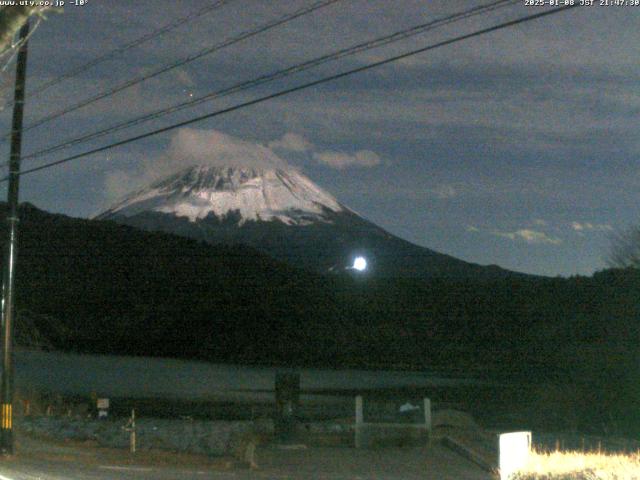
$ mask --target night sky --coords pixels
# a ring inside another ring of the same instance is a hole
[[[590,274],[603,267],[613,233],[639,223],[640,79],[640,6],[590,7],[581,7],[424,53],[357,75],[292,94],[23,177],[20,198],[46,210],[85,218],[100,212],[124,194],[193,161],[221,164],[288,164],[299,169],[353,210],[404,239],[465,260],[543,275]],[[105,53],[215,2],[208,0],[89,0],[85,6],[66,6],[62,14],[49,13],[29,41],[26,125],[114,86],[153,71],[309,4],[316,0],[230,0],[214,11],[70,78],[34,97],[38,86]],[[352,45],[491,1],[344,0],[173,70],[34,129],[24,134],[23,155],[64,141]],[[25,169],[318,78],[549,8],[528,6],[523,0],[508,7],[330,63],[292,77],[217,100],[38,159],[24,160]],[[15,59],[0,75],[4,95],[11,96]],[[1,129],[9,131],[11,107],[0,113]],[[2,158],[8,158],[7,141],[2,146]]]

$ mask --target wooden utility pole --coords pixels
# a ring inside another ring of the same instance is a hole
[[[8,211],[7,218],[9,234],[5,250],[2,295],[2,336],[3,356],[0,401],[0,454],[5,455],[12,455],[14,450],[13,439],[13,392],[14,388],[13,375],[13,340],[12,331],[15,311],[14,304],[14,286],[17,250],[19,186],[22,131],[27,57],[27,40],[29,32],[29,20],[20,29],[20,37],[21,45],[17,59],[10,157],[8,195],[7,205]]]

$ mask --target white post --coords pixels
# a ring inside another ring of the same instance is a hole
[[[517,472],[526,465],[531,451],[531,447],[532,439],[530,430],[522,432],[512,432],[499,435],[499,467],[501,480],[509,480]]]
[[[431,406],[431,402],[429,398],[424,398],[424,411],[425,423],[425,427],[429,435],[431,432],[432,427]]]
[[[135,411],[136,410],[132,409],[130,423],[131,421],[130,430],[130,452],[135,454],[136,450],[136,436],[135,415]]]
[[[362,434],[361,430],[363,422],[363,399],[361,395],[357,395],[355,399],[355,448],[362,448]]]

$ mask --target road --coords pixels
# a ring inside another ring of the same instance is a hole
[[[18,455],[0,460],[0,480],[109,480],[113,479],[134,480],[197,480],[211,479],[220,480],[260,480],[264,479],[285,480],[430,480],[487,480],[495,478],[453,452],[438,444],[419,448],[386,448],[357,450],[352,448],[311,448],[295,450],[287,450],[272,446],[259,449],[257,455],[259,469],[253,470],[234,465],[225,460],[163,452],[144,452],[134,455],[119,450],[98,448],[91,446],[59,444],[24,438],[18,446]]]

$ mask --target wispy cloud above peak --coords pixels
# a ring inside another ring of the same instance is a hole
[[[118,198],[178,171],[183,168],[195,165],[202,165],[232,167],[247,167],[268,169],[277,168],[290,168],[286,160],[279,156],[270,147],[255,141],[243,139],[215,130],[210,130],[187,128],[182,128],[174,134],[166,151],[158,156],[146,158],[140,162],[136,172],[118,170],[109,172],[105,179],[105,195],[107,204]]]
[[[280,139],[269,142],[268,147],[272,149],[275,149],[301,153],[309,151],[313,149],[313,144],[300,134],[289,132],[283,135]]]
[[[176,166],[188,166],[194,164],[200,164],[222,166],[231,166],[271,168],[282,168],[287,166],[286,161],[274,153],[272,149],[259,143],[238,138],[216,130],[203,130],[184,128],[179,130],[172,140],[168,150],[167,155]]]

